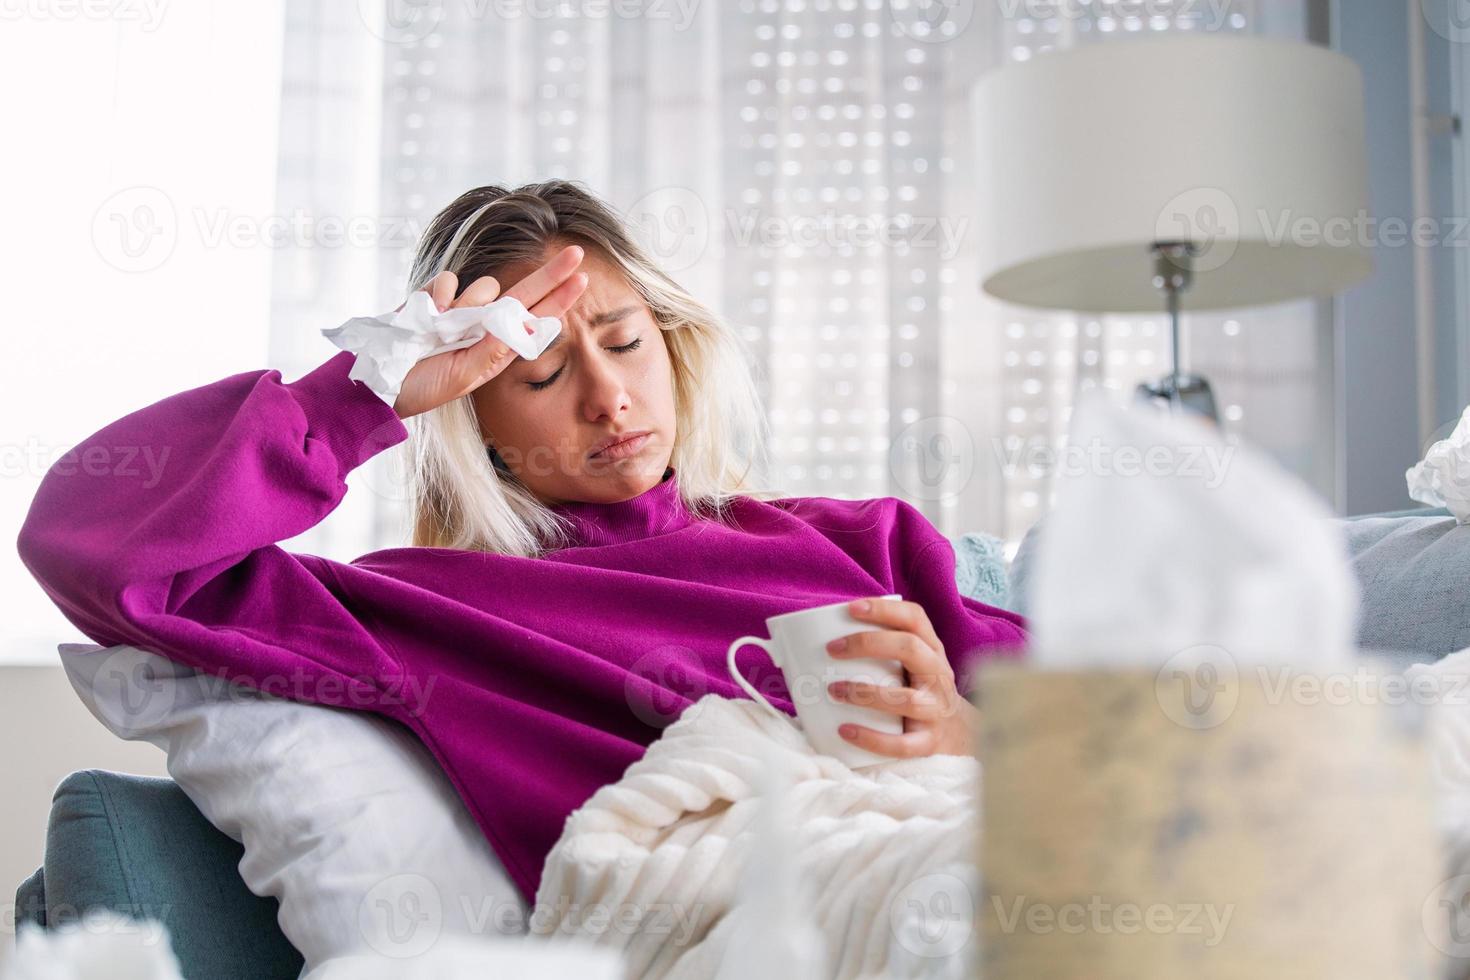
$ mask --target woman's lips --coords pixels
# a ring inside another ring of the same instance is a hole
[[[606,448],[596,454],[593,458],[603,459],[608,458],[621,458],[634,455],[641,451],[645,444],[651,437],[651,433],[642,433]]]

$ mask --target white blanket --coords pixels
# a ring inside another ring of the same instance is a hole
[[[855,771],[811,749],[795,723],[776,718],[753,702],[707,695],[688,708],[617,782],[603,787],[567,819],[562,835],[545,862],[531,934],[613,945],[625,956],[627,980],[778,980],[778,976],[874,978],[971,976],[977,956],[979,762],[972,757],[944,755],[888,762]]]

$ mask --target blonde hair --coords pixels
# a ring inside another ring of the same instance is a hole
[[[484,186],[465,192],[435,216],[418,242],[407,293],[419,290],[443,270],[455,272],[460,292],[479,278],[518,265],[541,265],[550,246],[575,243],[599,254],[624,273],[663,331],[672,366],[677,433],[671,455],[681,501],[696,517],[724,521],[730,504],[741,495],[767,499],[781,494],[752,487],[752,471],[765,472],[769,431],[744,348],[729,326],[658,268],[628,233],[619,214],[573,181],[553,180],[515,188]],[[413,545],[534,557],[569,543],[570,523],[536,498],[487,448],[470,394],[410,419],[407,445]]]

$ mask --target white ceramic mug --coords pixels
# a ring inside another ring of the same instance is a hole
[[[770,638],[744,636],[731,643],[726,660],[731,677],[754,699],[783,720],[790,717],[769,703],[738,671],[735,654],[746,643],[760,646],[781,670],[795,706],[800,728],[817,751],[840,759],[851,768],[893,761],[895,757],[872,752],[843,739],[837,729],[843,723],[859,724],[883,733],[903,734],[903,717],[874,707],[833,700],[826,687],[836,680],[856,680],[886,687],[903,687],[905,678],[901,661],[889,658],[833,658],[825,647],[831,640],[857,632],[887,628],[853,618],[847,609],[850,600],[769,617],[765,621]],[[878,597],[901,601],[900,594]]]

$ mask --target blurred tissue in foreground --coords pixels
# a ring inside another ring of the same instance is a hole
[[[1060,455],[1055,510],[1046,518],[1038,548],[1032,615],[1032,660],[1038,667],[1065,670],[1104,667],[1159,667],[1194,650],[1205,660],[1223,651],[1238,664],[1287,664],[1317,671],[1351,664],[1359,589],[1344,546],[1324,505],[1274,463],[1244,447],[1224,443],[1213,425],[1192,417],[1164,417],[1140,408],[1129,410],[1112,405],[1102,393],[1092,389],[1079,398],[1068,447]]]

